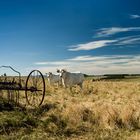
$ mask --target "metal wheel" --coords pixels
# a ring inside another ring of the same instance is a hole
[[[45,81],[43,76],[41,72],[37,70],[32,70],[34,71],[31,71],[27,78],[26,82],[25,89],[26,100],[29,105],[34,106],[40,106],[42,103],[44,99],[45,93]]]

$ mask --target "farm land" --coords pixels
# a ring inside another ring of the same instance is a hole
[[[6,98],[0,98],[0,139],[9,140],[14,140],[18,139],[27,140],[42,140],[46,139],[51,140],[102,140],[115,140],[113,139],[121,140],[125,139],[130,140],[140,140],[140,76],[125,76],[125,78],[103,79],[99,77],[87,77],[84,82],[82,91],[79,87],[73,87],[72,90],[60,87],[54,86],[49,86],[46,77],[46,93],[44,101],[40,108],[33,108],[29,106],[25,106],[25,98],[24,91],[20,91],[20,104],[18,105],[12,104],[7,102]],[[6,95],[6,90],[2,93]]]

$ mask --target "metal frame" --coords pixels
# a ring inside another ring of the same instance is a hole
[[[25,91],[26,102],[30,105],[33,106],[40,106],[42,103],[44,99],[45,93],[45,81],[44,77],[40,71],[39,70],[35,70],[31,71],[26,80],[26,84],[23,86],[21,82],[21,73],[16,70],[10,66],[1,66],[0,68],[9,68],[15,72],[18,73],[19,81],[17,82],[13,80],[14,81],[10,81],[4,80],[6,81],[0,81],[0,90],[7,90],[8,94],[8,98],[10,94],[9,92],[20,91]],[[15,95],[18,97],[19,97],[19,95]],[[19,101],[19,99],[15,99],[18,101]],[[14,94],[13,92],[12,94]],[[30,100],[31,99],[33,100]]]

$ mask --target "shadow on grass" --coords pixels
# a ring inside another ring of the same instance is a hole
[[[55,103],[53,104],[47,103],[39,107],[35,108],[31,108],[26,110],[27,112],[28,113],[33,115],[37,117],[40,117],[44,115],[44,113],[45,113],[51,110],[51,109],[55,109],[56,108],[56,104]]]
[[[15,108],[16,104],[14,102],[12,103],[8,102],[6,99],[2,98],[0,98],[0,111],[13,111]]]

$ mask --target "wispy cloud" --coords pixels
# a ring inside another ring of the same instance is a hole
[[[135,45],[140,43],[140,35],[129,36],[125,37],[116,38],[112,40],[113,39],[102,39],[99,37],[108,37],[108,36],[123,32],[138,32],[140,31],[140,27],[129,27],[125,28],[121,27],[112,27],[110,28],[103,28],[99,29],[96,35],[97,38],[98,36],[98,40],[93,41],[81,44],[73,45],[68,48],[69,51],[75,51],[86,50],[84,51],[89,50],[93,50],[99,48],[108,46],[121,45],[133,45],[131,44]]]
[[[119,61],[123,59],[124,60],[129,60],[134,58],[134,56],[132,55],[111,55],[97,56],[86,55],[82,56],[78,56],[70,59],[67,59],[67,61],[76,61],[77,62],[82,61],[80,62],[85,61],[98,61],[111,60],[111,61],[114,60],[118,60],[116,61],[120,60]]]
[[[45,61],[47,62],[36,62],[35,65],[51,65],[52,67],[52,65],[56,66],[63,65],[68,65],[70,63],[67,61],[49,61],[51,62]]]
[[[140,31],[140,27],[112,27],[108,28],[102,28],[98,30],[97,35],[94,36],[98,37],[105,37],[119,33],[123,32],[134,31]]]
[[[45,73],[49,71],[51,71],[54,73],[56,73],[56,69],[59,68],[65,68],[69,71],[80,71],[84,73],[91,74],[97,74],[114,73],[139,73],[140,65],[140,56],[128,55],[120,55],[102,56],[97,56],[86,55],[82,56],[79,56],[61,61],[54,61],[48,62],[52,64],[53,65],[37,65],[39,70],[40,70]],[[86,59],[86,61],[83,60]]]
[[[136,36],[132,36],[119,38],[116,44],[117,45],[135,45],[140,44],[140,36],[138,35]]]
[[[140,18],[140,15],[136,14],[131,14],[130,17],[132,19],[136,19]]]
[[[84,55],[86,56],[78,56],[74,58],[68,59],[70,61],[89,61],[96,60],[97,57],[95,57],[88,55]]]
[[[135,36],[130,36],[117,38],[114,40],[102,40],[94,41],[83,44],[78,44],[74,46],[69,47],[69,49],[67,50],[71,51],[75,51],[86,50],[84,51],[88,50],[92,50],[103,47],[110,46],[122,46],[123,49],[125,46],[131,45],[135,45],[133,46],[140,44],[140,35],[133,35]],[[89,58],[84,58],[85,60]],[[76,59],[80,59],[82,58],[78,58]]]
[[[100,40],[98,41],[94,41],[83,44],[79,44],[74,46],[72,46],[67,50],[72,51],[87,50],[91,50],[103,47],[107,46],[114,42],[116,42],[116,40]]]

